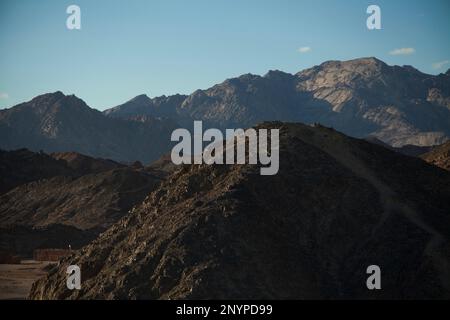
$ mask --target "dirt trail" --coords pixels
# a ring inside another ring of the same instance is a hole
[[[303,141],[317,147],[334,158],[341,164],[346,167],[358,176],[368,181],[378,192],[380,197],[380,201],[383,206],[384,211],[378,223],[373,229],[372,236],[375,236],[377,232],[383,225],[389,216],[394,213],[402,214],[406,218],[414,225],[430,234],[431,238],[424,252],[433,259],[435,267],[439,269],[441,276],[442,283],[450,290],[450,262],[447,256],[442,252],[441,248],[445,240],[441,233],[425,222],[423,220],[418,212],[403,202],[398,201],[396,194],[389,186],[382,181],[361,161],[351,154],[346,144],[336,135],[335,139],[326,139],[316,134],[310,135],[303,135],[310,138]],[[439,267],[437,266],[448,266],[448,268]],[[364,246],[363,242],[360,246]]]

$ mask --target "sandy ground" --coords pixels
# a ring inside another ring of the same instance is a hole
[[[44,269],[50,262],[45,262],[30,260],[22,260],[20,264],[0,264],[0,300],[9,299],[26,299],[31,288],[33,282],[47,273]]]

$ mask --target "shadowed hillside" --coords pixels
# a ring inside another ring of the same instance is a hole
[[[362,140],[354,139],[322,126],[312,127],[300,124],[266,123],[263,127],[280,128],[280,170],[276,176],[260,176],[258,165],[199,165],[185,166],[176,171],[139,205],[97,239],[74,255],[65,259],[43,279],[34,284],[30,298],[35,299],[214,299],[267,298],[312,299],[364,299],[450,298],[450,246],[448,232],[450,225],[450,174],[446,171],[429,165],[419,159],[408,157]],[[83,276],[82,290],[69,291],[60,283],[65,283],[65,271],[68,264],[80,265]],[[366,268],[374,263],[382,269],[382,290],[371,291],[366,288]]]

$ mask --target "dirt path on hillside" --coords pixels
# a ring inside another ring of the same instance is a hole
[[[369,182],[378,192],[384,211],[379,221],[372,231],[372,237],[376,236],[378,230],[383,227],[384,223],[391,214],[396,213],[401,214],[413,224],[419,228],[429,233],[431,237],[424,252],[431,257],[436,269],[440,271],[441,278],[442,282],[446,288],[450,289],[448,286],[450,282],[450,262],[447,255],[442,252],[441,247],[444,242],[444,238],[441,233],[423,220],[420,213],[415,210],[407,204],[398,200],[396,193],[362,162],[349,152],[348,146],[337,136],[333,141],[324,139],[315,135],[313,135],[303,141],[317,147],[334,158],[341,164],[346,167],[359,177]],[[360,246],[364,246],[364,242]]]

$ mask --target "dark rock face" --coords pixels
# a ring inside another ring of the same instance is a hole
[[[89,108],[82,100],[72,95],[66,96],[60,92],[56,92],[39,96],[30,101],[5,110],[0,110],[0,147],[8,150],[26,147],[34,151],[43,150],[47,152],[60,152],[75,151],[91,156],[130,162],[138,159],[145,163],[155,160],[159,157],[162,151],[168,151],[170,147],[170,134],[176,126],[172,122],[151,117],[137,117],[126,119],[116,119],[107,117],[97,110]]]
[[[44,278],[33,284],[30,299],[205,299],[274,298],[309,299],[324,298],[375,299],[450,298],[450,246],[448,232],[450,224],[450,173],[427,164],[422,160],[404,156],[368,142],[347,137],[333,130],[320,126],[312,127],[299,124],[267,123],[263,127],[280,128],[280,170],[276,176],[261,176],[257,165],[195,165],[182,167],[170,176],[138,206],[94,241],[74,255],[66,258]],[[83,276],[82,290],[69,291],[65,288],[66,268],[70,263],[80,266]],[[373,264],[380,265],[382,272],[382,290],[371,291],[366,288],[366,268]]]
[[[75,173],[67,165],[67,163],[63,161],[59,161],[44,153],[35,153],[25,149],[18,149],[20,150],[8,151],[0,150],[0,195],[7,192],[15,187],[25,183],[37,180],[49,178],[60,175],[72,175]]]
[[[422,155],[420,157],[429,163],[442,168],[450,171],[450,142],[441,145],[434,148],[430,151],[429,152]]]
[[[229,127],[248,127],[264,121],[276,120],[309,123],[319,122],[355,137],[365,137],[372,135],[392,146],[399,147],[406,145],[431,146],[443,143],[450,138],[450,78],[448,73],[435,76],[424,74],[410,66],[390,66],[375,58],[364,58],[347,61],[329,61],[293,75],[279,71],[270,71],[264,77],[248,74],[233,79],[229,79],[206,90],[198,90],[186,97],[181,96],[163,97],[153,99],[138,97],[120,106],[104,111],[107,115],[117,117],[127,117],[131,114],[150,114],[154,116],[168,117],[185,126],[195,120],[203,120],[210,126],[222,128]]]

